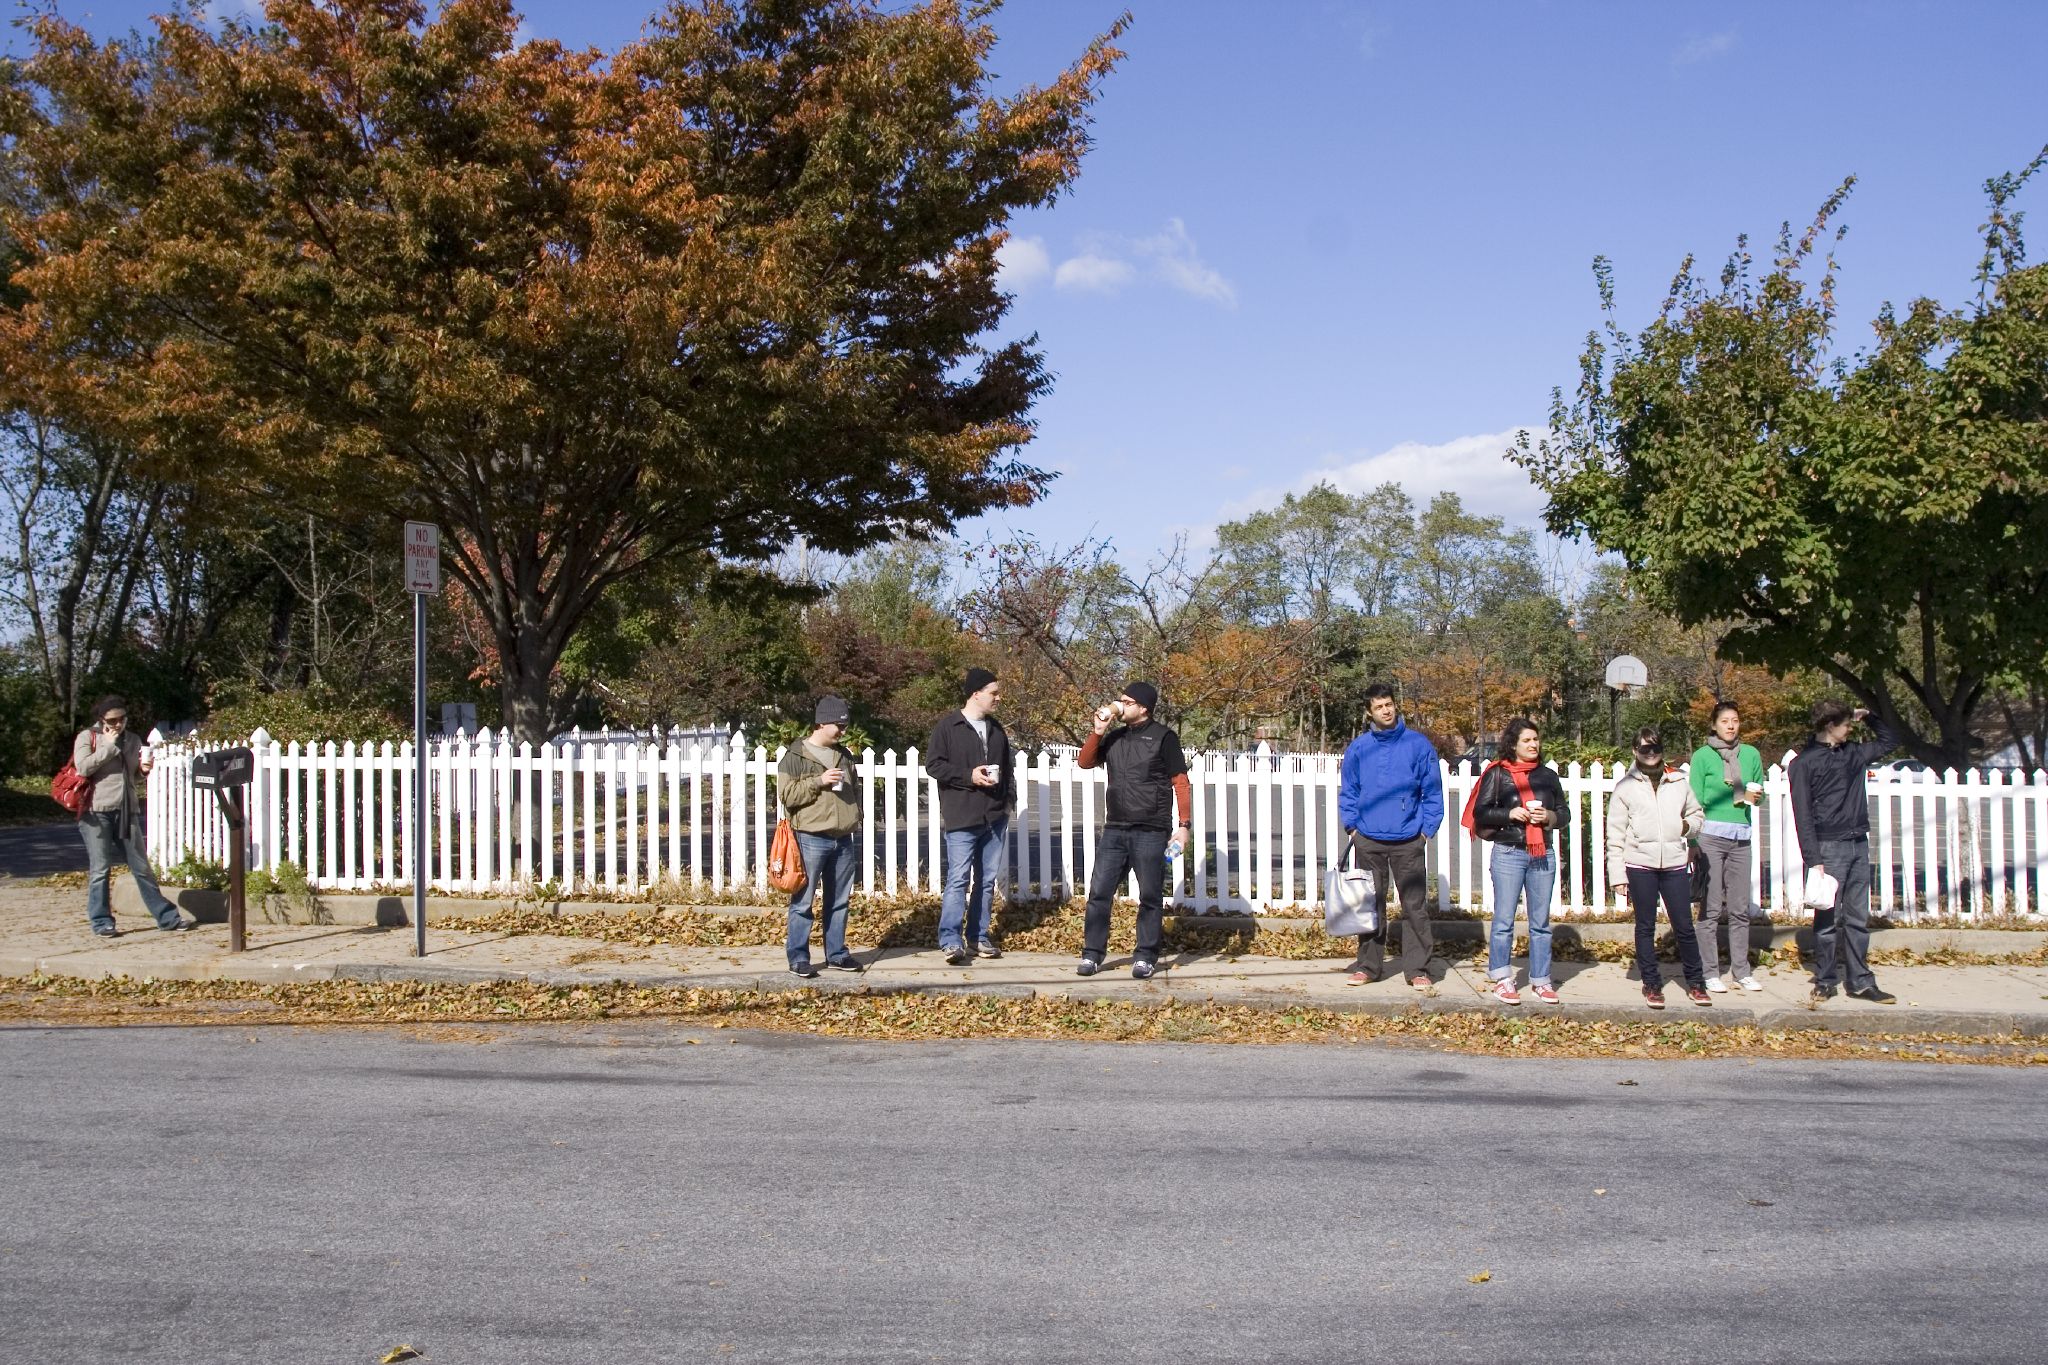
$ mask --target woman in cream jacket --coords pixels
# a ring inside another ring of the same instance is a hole
[[[1676,937],[1689,997],[1695,1005],[1711,1006],[1692,918],[1689,840],[1698,833],[1705,814],[1685,775],[1666,770],[1658,731],[1647,727],[1639,732],[1634,750],[1636,762],[1618,782],[1609,802],[1606,833],[1610,883],[1619,894],[1625,891],[1634,911],[1636,958],[1646,1004],[1655,1009],[1664,1008],[1663,979],[1655,947],[1657,910],[1660,897]]]

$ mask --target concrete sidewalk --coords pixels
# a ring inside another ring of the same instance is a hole
[[[80,891],[0,882],[0,975],[242,980],[251,982],[420,980],[465,983],[513,979],[553,985],[617,981],[661,987],[909,992],[1153,1001],[1198,1000],[1272,1008],[1294,1006],[1373,1013],[1475,1010],[1587,1020],[1665,1021],[1862,1032],[1945,1033],[1979,1037],[2048,1036],[2048,967],[1896,967],[1879,969],[1881,983],[1900,997],[1893,1007],[1838,997],[1817,1010],[1807,1007],[1807,973],[1783,969],[1760,970],[1761,992],[1730,991],[1703,1009],[1667,986],[1668,1009],[1650,1011],[1625,965],[1559,962],[1556,975],[1563,1004],[1505,1006],[1487,992],[1483,965],[1454,963],[1428,996],[1396,980],[1349,988],[1340,962],[1188,954],[1168,958],[1152,982],[1132,981],[1127,958],[1111,958],[1103,974],[1077,978],[1070,957],[1020,953],[950,968],[934,949],[859,950],[867,971],[859,975],[829,971],[808,983],[788,973],[780,947],[693,948],[621,945],[570,935],[508,935],[463,929],[459,920],[430,923],[427,958],[414,958],[412,931],[369,924],[249,925],[247,952],[228,953],[225,926],[211,922],[183,935],[159,932],[138,912],[127,913],[120,938],[96,939],[87,928]],[[1988,934],[1984,952],[2010,951],[2013,940],[2040,936]]]

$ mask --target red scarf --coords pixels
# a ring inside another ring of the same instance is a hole
[[[1484,769],[1468,797],[1461,819],[1462,826],[1476,834],[1475,811],[1478,797],[1488,775],[1496,767],[1506,769],[1514,784],[1524,810],[1534,798],[1530,777],[1538,765],[1537,761],[1496,760]],[[1533,823],[1524,824],[1527,850],[1532,857],[1543,857],[1548,853],[1544,827]]]

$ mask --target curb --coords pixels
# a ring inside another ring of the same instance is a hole
[[[1505,1018],[1623,1024],[1686,1021],[1707,1027],[1912,1037],[1937,1034],[2001,1040],[2048,1037],[2048,1016],[2036,1018],[2004,1012],[1922,1011],[1892,1007],[1775,1008],[1761,1013],[1652,1011],[1644,1007],[1576,1004],[1516,1010],[1479,995],[1313,1000],[1275,991],[1249,991],[1221,996],[1209,991],[1176,991],[1170,978],[1148,982],[1077,980],[1056,990],[1021,984],[817,978],[803,981],[783,971],[742,973],[707,981],[703,976],[669,971],[624,975],[614,969],[594,971],[558,967],[520,972],[491,967],[345,962],[298,965],[271,959],[214,957],[173,964],[141,974],[114,967],[86,973],[74,954],[46,957],[0,954],[0,977],[79,976],[89,979],[226,980],[258,985],[329,981],[385,985],[409,981],[467,986],[509,983],[570,987],[613,983],[652,989],[692,988],[884,996],[907,995],[1089,1001],[1114,1000],[1148,1005],[1199,1004],[1277,1011],[1301,1009],[1389,1018],[1413,1014],[1484,1014]]]

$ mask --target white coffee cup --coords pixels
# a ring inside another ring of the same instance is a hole
[[[1545,803],[1540,799],[1532,798],[1526,804],[1525,809],[1532,813],[1540,813],[1544,811],[1545,807]]]
[[[144,765],[153,763],[153,753],[152,746],[143,743],[138,750],[138,761]]]

